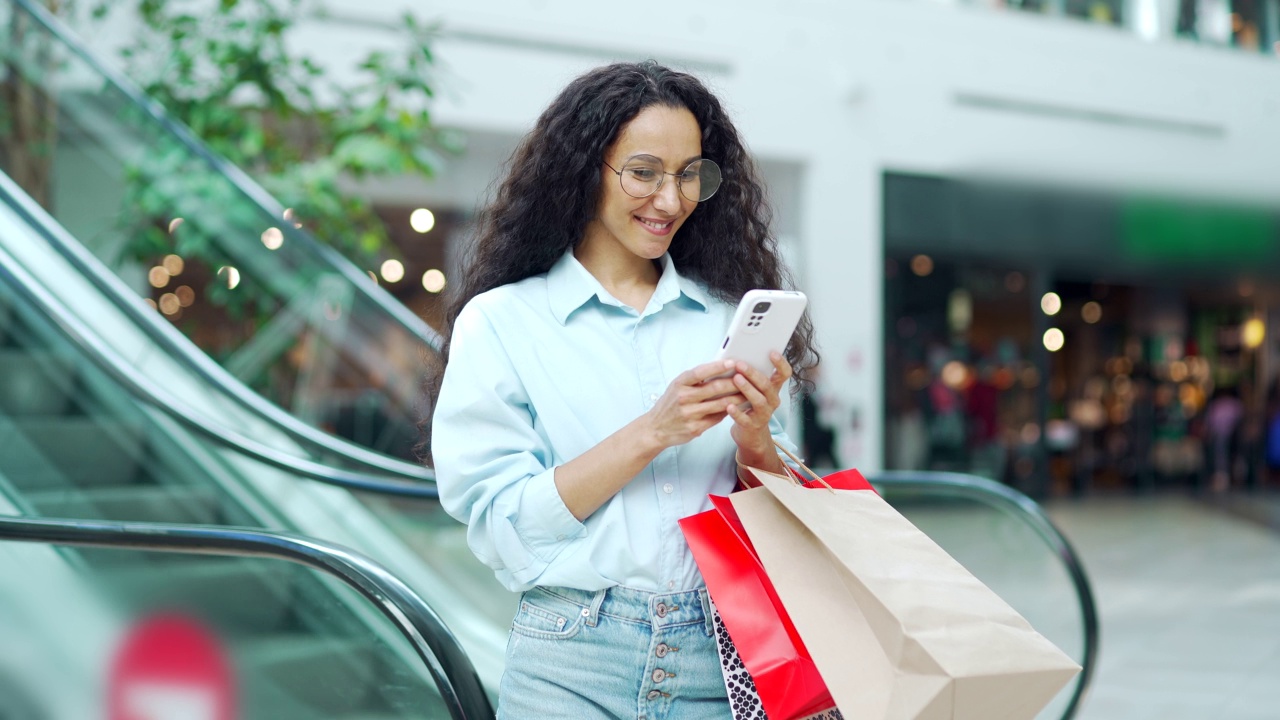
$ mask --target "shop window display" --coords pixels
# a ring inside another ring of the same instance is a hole
[[[961,264],[919,256],[906,256],[887,260],[886,345],[887,390],[886,465],[896,469],[922,469],[970,472],[1001,481],[1029,483],[1034,472],[1033,456],[1040,437],[1034,396],[1043,374],[1028,357],[1032,327],[1026,272],[1015,269]]]
[[[1249,287],[1187,288],[1044,280],[1035,294],[1026,287],[1034,272],[932,257],[926,274],[910,255],[891,257],[886,268],[886,466],[897,469],[955,470],[986,476],[1034,493],[1054,495],[1183,489],[1210,493],[1265,484],[1280,465],[1280,401],[1273,338],[1267,338],[1268,296]]]

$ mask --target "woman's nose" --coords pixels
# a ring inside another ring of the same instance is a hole
[[[681,204],[680,199],[679,183],[674,179],[669,179],[661,185],[653,196],[653,203],[656,208],[665,212],[674,214],[679,211]]]

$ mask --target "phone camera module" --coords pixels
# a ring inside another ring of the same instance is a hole
[[[767,312],[771,305],[771,303],[767,301],[762,301],[755,304],[752,312],[756,314],[761,314]]]

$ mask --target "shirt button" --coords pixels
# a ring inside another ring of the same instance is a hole
[[[648,398],[649,405],[652,405],[656,403],[660,396],[656,393],[651,393]]]
[[[668,589],[673,589],[675,586],[675,581],[669,581],[667,584]]]
[[[663,487],[663,491],[667,494],[673,493],[674,487],[672,483],[666,483]]]
[[[560,534],[558,535],[557,536],[557,541],[561,541],[565,540],[565,535],[561,534]]]

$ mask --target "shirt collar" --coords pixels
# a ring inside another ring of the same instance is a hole
[[[599,282],[576,258],[570,248],[547,273],[547,284],[550,307],[554,316],[561,325],[566,324],[570,315],[595,296],[604,304],[622,307],[622,303],[612,296]],[[694,281],[679,274],[668,252],[660,258],[663,270],[650,305],[662,306],[683,295],[706,312],[710,305],[706,292]]]

